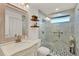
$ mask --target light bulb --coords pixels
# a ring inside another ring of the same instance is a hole
[[[26,7],[29,8],[29,5],[27,3]]]
[[[49,21],[51,19],[48,17],[46,17],[45,20]]]
[[[60,9],[56,8],[56,11]]]

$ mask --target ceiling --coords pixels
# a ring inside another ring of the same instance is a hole
[[[29,6],[34,9],[38,9],[42,11],[43,13],[47,15],[58,12],[62,11],[73,8],[77,5],[74,3],[29,3]],[[58,9],[60,10],[55,10]]]

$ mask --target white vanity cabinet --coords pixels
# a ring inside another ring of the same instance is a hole
[[[0,45],[0,55],[7,56],[36,56],[37,55],[37,51],[40,46],[41,41],[39,40],[41,39],[36,39],[38,40],[25,40],[27,41],[17,43],[11,42],[3,44]]]
[[[13,54],[13,56],[33,56],[37,55],[37,50],[39,46],[37,45],[39,44],[35,44],[35,45],[24,50],[17,53]]]

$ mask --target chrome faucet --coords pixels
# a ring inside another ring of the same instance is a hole
[[[16,34],[15,35],[15,39],[16,43],[21,42],[21,36]]]

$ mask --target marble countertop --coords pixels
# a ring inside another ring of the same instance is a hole
[[[25,40],[21,42],[17,43],[13,42],[11,42],[4,44],[0,45],[0,47],[4,54],[8,56],[12,55],[25,49],[27,49],[40,42],[40,39],[36,39],[38,40]]]

